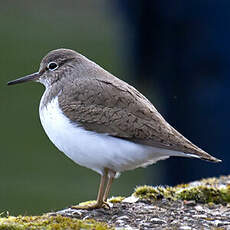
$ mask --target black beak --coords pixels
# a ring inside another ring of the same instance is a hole
[[[38,79],[40,79],[38,78],[42,75],[38,72],[31,74],[17,79],[12,81],[10,81],[6,84],[8,85],[12,85],[16,84],[30,81],[34,81]]]

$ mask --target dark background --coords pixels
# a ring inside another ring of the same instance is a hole
[[[190,159],[171,159],[150,167],[123,173],[119,179],[114,182],[111,195],[130,195],[137,184],[175,184],[197,179],[206,176],[212,176],[229,173],[227,150],[229,122],[229,40],[230,36],[229,19],[230,6],[227,1],[205,1],[201,4],[193,0],[193,4],[176,1],[174,5],[168,1],[96,1],[92,0],[78,1],[33,1],[29,0],[7,1],[1,0],[0,5],[0,31],[1,39],[0,48],[1,52],[0,57],[1,74],[0,83],[1,144],[0,159],[0,212],[9,211],[11,215],[24,214],[38,214],[72,205],[82,201],[96,198],[99,180],[99,175],[90,170],[76,165],[56,149],[46,136],[40,124],[38,109],[40,99],[44,90],[44,86],[34,83],[7,87],[6,82],[38,70],[41,58],[49,51],[58,48],[71,48],[90,58],[110,72],[135,86],[153,102],[168,121],[187,137],[212,154],[225,160],[223,164],[217,165]]]

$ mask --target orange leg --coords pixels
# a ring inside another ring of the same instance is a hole
[[[113,182],[114,178],[116,174],[117,173],[112,172],[114,173],[110,173],[107,185],[104,193],[103,200],[105,202],[106,202],[111,188],[111,186]]]

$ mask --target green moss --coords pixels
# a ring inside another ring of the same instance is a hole
[[[55,230],[70,229],[68,230],[75,229],[85,229],[106,230],[111,229],[113,228],[109,228],[106,224],[94,221],[95,220],[86,220],[84,221],[73,218],[64,217],[59,215],[60,216],[52,216],[45,215],[41,216],[20,216],[16,217],[10,216],[6,218],[0,218],[0,230]]]
[[[96,204],[96,200],[91,200],[87,201],[81,202],[77,205],[81,206],[85,206],[89,205]]]
[[[175,188],[186,188],[190,185],[186,184],[178,184],[180,185],[176,185]]]
[[[162,198],[170,199],[175,200],[179,199],[182,200],[195,200],[196,202],[203,203],[208,203],[212,204],[213,203],[217,204],[219,203],[223,204],[226,203],[230,203],[230,185],[224,186],[217,186],[216,184],[216,180],[210,178],[210,180],[207,179],[198,185],[196,186],[192,186],[188,184],[186,185],[179,185],[175,187],[163,187],[141,186],[136,188],[134,193],[133,195],[141,199],[144,199],[150,201],[155,201]]]
[[[210,178],[206,178],[199,181],[203,184],[210,185],[218,184],[219,182],[219,178],[212,177]]]
[[[161,186],[155,187],[145,185],[136,188],[134,193],[132,194],[135,196],[141,199],[150,200],[148,201],[153,201],[164,198],[170,199],[174,199],[175,188],[173,187],[165,187]]]
[[[109,203],[118,203],[122,202],[123,199],[124,201],[125,197],[119,196],[116,197],[112,197],[107,200]],[[87,205],[86,206],[91,204],[95,204],[96,202],[96,200],[90,200],[88,201],[87,201],[79,203],[79,205],[83,206]]]
[[[126,197],[118,196],[116,197],[112,197],[109,199],[108,200],[109,203],[118,203],[122,202],[125,198]]]
[[[230,186],[228,186],[220,188],[212,186],[201,185],[199,186],[193,187],[181,190],[176,193],[176,197],[179,199],[188,200],[195,200],[196,202],[205,203],[222,203],[220,204],[229,203],[230,201]]]
[[[136,188],[134,193],[133,195],[142,199],[152,200],[156,200],[157,198],[158,193],[160,195],[156,189],[157,188],[155,188],[151,186],[143,185],[145,186],[141,186]]]

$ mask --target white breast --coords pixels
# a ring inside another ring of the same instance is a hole
[[[41,107],[42,98],[39,111],[42,125],[49,138],[59,150],[65,153],[72,160],[80,165],[84,166],[102,174],[104,168],[108,168],[118,172],[129,170],[139,167],[144,167],[159,160],[166,159],[170,156],[175,155],[185,155],[182,153],[176,153],[172,151],[136,144],[132,142],[109,136],[105,134],[101,134],[86,130],[79,125],[70,121],[62,112],[58,103],[58,97],[56,97],[46,106]]]

